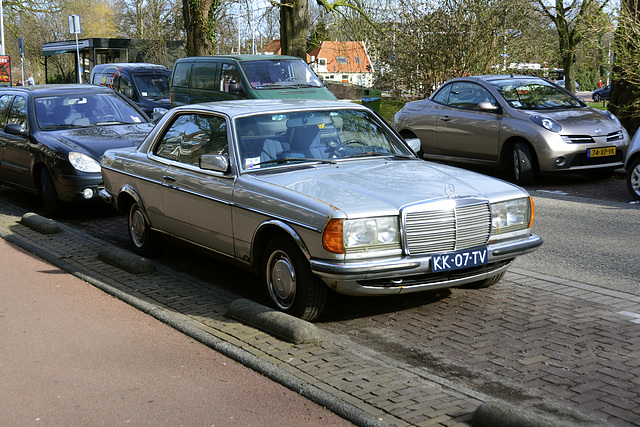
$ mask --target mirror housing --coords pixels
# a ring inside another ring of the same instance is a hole
[[[200,168],[206,170],[217,172],[228,173],[230,169],[230,165],[229,158],[224,155],[218,155],[206,154],[200,156],[199,160]]]
[[[5,125],[4,130],[6,133],[14,135],[26,136],[28,135],[27,131],[23,129],[21,125],[17,123],[11,123]]]
[[[406,138],[405,140],[413,152],[417,154],[421,149],[421,142],[419,138]]]
[[[243,91],[241,83],[240,83],[235,80],[231,80],[229,86],[229,93],[235,95],[240,96],[244,96],[244,91]]]
[[[134,93],[133,89],[129,88],[124,88],[124,94],[127,98],[132,99],[134,99]]]
[[[501,108],[489,102],[484,101],[486,102],[480,102],[478,105],[478,109],[481,111],[492,112],[496,112]]]

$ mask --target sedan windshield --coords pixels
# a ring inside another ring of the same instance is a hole
[[[301,60],[295,60],[263,60],[242,62],[241,65],[252,87],[256,89],[288,88],[311,87],[323,87],[322,83],[308,65]]]
[[[299,112],[282,114],[263,114],[236,119],[236,130],[240,157],[244,169],[262,168],[301,162],[335,162],[341,159],[382,156],[388,157],[393,156],[414,157],[413,153],[368,111],[344,110]]]
[[[135,74],[133,77],[141,96],[146,98],[159,99],[164,99],[169,98],[169,75],[165,74]]]
[[[581,108],[585,106],[581,101],[550,83],[540,79],[505,79],[490,82],[504,98],[511,107],[524,110],[542,110],[572,108]]]
[[[40,128],[44,130],[50,130],[108,124],[121,124],[144,123],[149,120],[116,94],[89,92],[47,96],[35,98],[35,104],[36,120]]]

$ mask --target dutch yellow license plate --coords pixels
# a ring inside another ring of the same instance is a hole
[[[616,147],[605,147],[603,148],[592,148],[587,150],[587,156],[590,157],[595,157],[612,156],[616,154]]]

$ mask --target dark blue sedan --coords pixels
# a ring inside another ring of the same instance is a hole
[[[609,100],[610,97],[611,85],[607,85],[603,87],[594,91],[592,95],[592,98],[594,102],[599,102],[602,100]]]
[[[99,162],[105,150],[138,145],[153,127],[151,120],[139,109],[124,97],[110,88],[88,85],[41,85],[1,88],[0,96],[0,182],[42,197],[45,214],[52,216],[60,213],[64,203],[98,199],[98,188],[102,183],[101,171]]]

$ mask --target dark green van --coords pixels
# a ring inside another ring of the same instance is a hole
[[[322,82],[306,63],[297,57],[277,55],[217,55],[213,56],[182,58],[175,62],[170,82],[171,107],[213,101],[250,98],[257,99],[319,99],[336,100],[335,96],[324,86]]]

